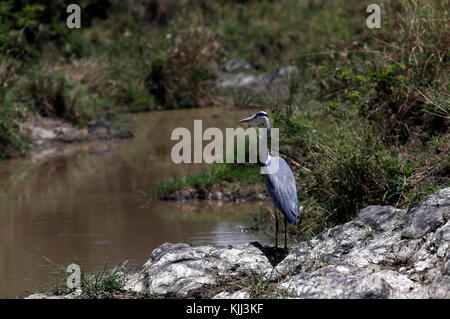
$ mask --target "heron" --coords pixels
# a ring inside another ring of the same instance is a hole
[[[287,250],[287,222],[296,226],[298,217],[298,202],[296,185],[293,173],[289,166],[283,158],[279,157],[271,156],[269,151],[267,151],[267,157],[264,164],[266,171],[264,178],[267,189],[272,202],[275,219],[275,249],[278,249],[278,235],[279,223],[277,210],[281,212],[284,216],[284,224],[285,238],[284,249]],[[261,111],[251,116],[238,121],[241,123],[254,122],[265,126],[267,134],[263,135],[263,139],[270,135],[271,126],[267,112]],[[278,164],[278,169],[274,166]]]

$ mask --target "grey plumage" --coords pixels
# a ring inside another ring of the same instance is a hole
[[[264,177],[266,186],[269,194],[276,208],[281,211],[289,223],[296,225],[298,217],[298,204],[297,193],[294,175],[285,160],[279,157],[272,157],[271,160],[272,165],[277,159],[279,167],[277,171],[272,174],[265,174]]]
[[[286,221],[294,225],[297,225],[298,213],[298,200],[295,179],[291,169],[283,158],[279,157],[272,157],[268,151],[267,153],[267,160],[265,160],[265,164],[266,174],[264,174],[265,183],[270,197],[273,204],[276,224],[276,236],[275,247],[277,247],[278,241],[278,216],[276,211],[277,209],[282,212],[284,216],[285,238],[285,249],[287,249],[287,230]],[[262,111],[240,121],[241,123],[250,122],[255,122],[264,124],[267,130],[267,134],[264,138],[264,142],[267,142],[267,137],[270,133],[270,122],[266,112]]]

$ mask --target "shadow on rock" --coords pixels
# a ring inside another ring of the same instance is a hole
[[[284,248],[277,247],[265,246],[260,243],[256,241],[255,242],[251,242],[250,244],[257,248],[265,255],[272,266],[275,267],[281,262],[285,259],[289,252],[289,250],[285,250]]]

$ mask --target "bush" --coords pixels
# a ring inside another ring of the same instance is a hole
[[[34,58],[38,57],[44,45],[51,42],[55,43],[60,49],[71,42],[70,30],[65,25],[67,16],[66,7],[73,2],[65,0],[59,0],[49,1],[44,3],[39,0],[9,0],[0,2],[0,52],[19,59]],[[109,9],[112,3],[108,0],[79,0],[77,3],[83,8],[82,27],[89,27],[95,17],[103,19],[107,18]]]
[[[356,132],[350,136],[337,136],[331,139],[326,137],[311,143],[314,145],[313,154],[319,166],[313,171],[315,183],[311,190],[310,195],[317,199],[320,203],[324,203],[327,210],[333,213],[332,220],[339,223],[349,220],[360,209],[369,204],[396,204],[401,197],[405,185],[404,178],[410,173],[410,169],[402,157],[393,155],[369,130],[360,134]]]
[[[0,104],[0,159],[13,157],[18,156],[23,154],[26,145],[28,141],[26,137],[21,134],[20,129],[19,119],[24,118],[21,112],[10,105]]]
[[[44,117],[58,117],[62,118],[66,116],[70,109],[67,99],[67,93],[68,85],[66,80],[63,76],[52,73],[41,73],[39,69],[38,73],[31,73],[27,82],[24,88],[31,98],[33,102],[33,106],[37,112],[39,114]]]
[[[125,110],[132,112],[140,112],[154,110],[155,108],[155,100],[153,96],[149,94],[147,90],[136,87],[132,82],[127,82],[116,97],[118,103],[125,105]]]
[[[214,72],[212,64],[219,54],[221,47],[210,30],[202,27],[190,27],[182,27],[180,31],[173,35],[169,33],[167,36],[169,44],[167,48],[160,53],[153,56],[151,60],[151,65],[149,73],[145,80],[145,84],[150,94],[154,96],[157,102],[166,108],[186,108],[210,105],[214,102],[211,92],[213,86],[211,82],[214,78]]]
[[[36,49],[32,44],[39,40],[37,31],[39,27],[39,21],[42,19],[45,9],[44,5],[27,3],[28,4],[23,4],[18,1],[9,0],[0,3],[0,53],[6,53],[12,56],[22,58],[27,56],[36,54]]]
[[[98,118],[111,118],[114,114],[114,110],[109,99],[109,86],[104,76],[105,76],[101,66],[101,61],[94,62],[87,60],[82,60],[72,64],[58,64],[51,66],[46,63],[39,64],[24,74],[14,91],[19,92],[23,92],[20,98],[25,100],[27,106],[32,112],[44,117],[63,119],[76,125],[84,125],[90,120]],[[18,93],[15,101],[19,100]]]
[[[370,62],[362,64],[358,57],[359,53],[347,53],[342,61],[338,60],[321,69],[319,75],[325,84],[321,92],[322,96],[334,95],[340,100],[359,104],[362,116],[370,120],[378,129],[378,133],[389,143],[406,142],[417,136],[427,139],[437,134],[447,132],[450,112],[449,97],[449,62],[448,47],[450,47],[450,32],[448,26],[449,14],[441,2],[425,1],[420,4],[408,1],[388,2],[384,11],[387,13],[386,22],[378,32],[373,33],[375,40],[371,44],[374,54],[370,56]]]

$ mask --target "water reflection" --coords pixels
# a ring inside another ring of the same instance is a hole
[[[132,140],[57,146],[33,153],[27,159],[1,162],[0,172],[0,297],[18,297],[26,290],[42,286],[55,280],[55,265],[65,265],[75,261],[86,271],[98,270],[105,264],[116,265],[128,259],[128,265],[138,267],[146,261],[153,249],[165,242],[185,242],[195,245],[211,243],[223,245],[249,242],[260,238],[260,234],[241,231],[251,219],[265,205],[260,203],[222,204],[205,201],[180,203],[152,201],[145,205],[139,191],[151,190],[153,186],[167,177],[201,171],[207,166],[201,164],[183,165],[172,164],[169,151],[174,143],[170,139],[170,132],[177,127],[193,128],[193,119],[204,119],[204,127],[215,126],[220,128],[235,127],[237,120],[248,114],[240,111],[227,112],[227,116],[213,117],[221,113],[219,109],[211,109],[159,112],[129,116],[136,122],[136,137]]]

